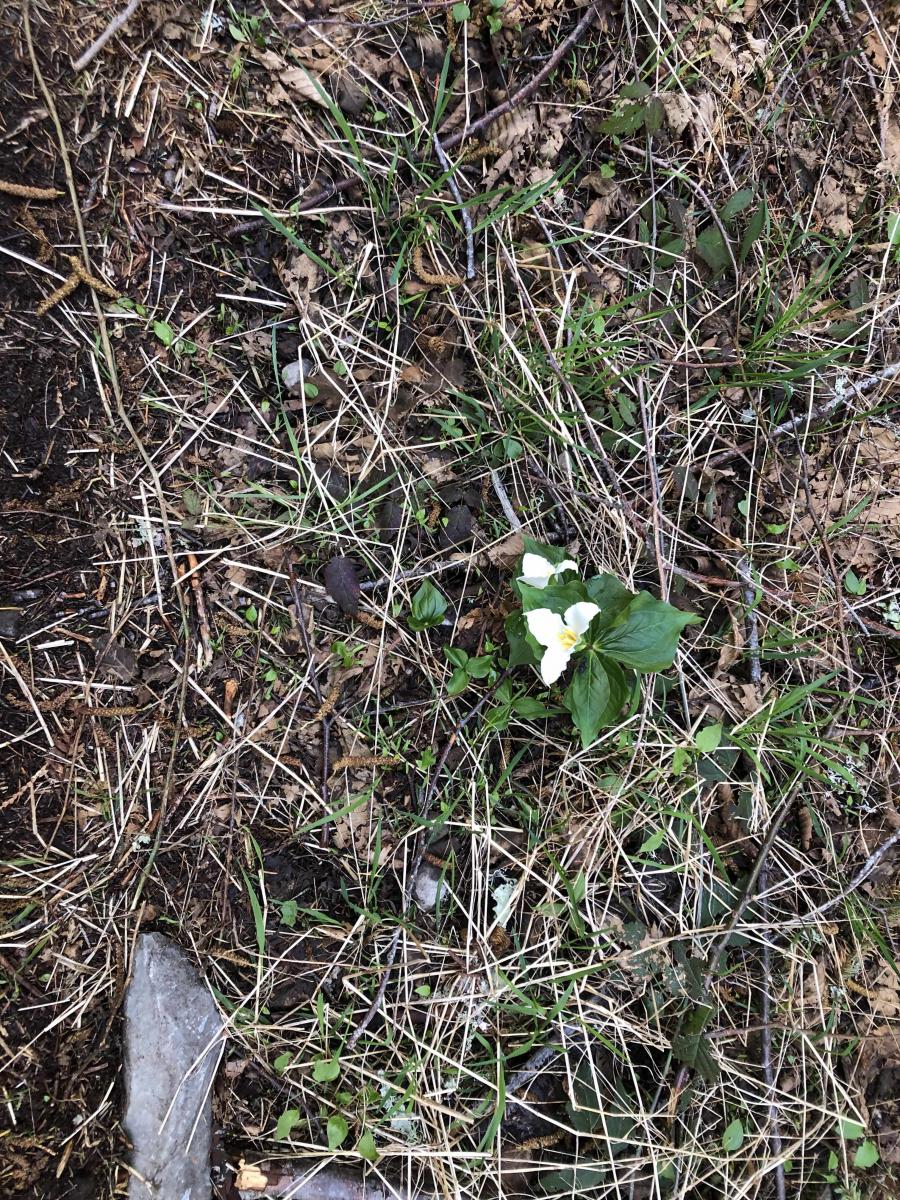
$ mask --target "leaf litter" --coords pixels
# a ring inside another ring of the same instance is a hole
[[[787,1187],[815,1188],[836,1168],[848,1189],[896,1163],[896,979],[875,914],[893,930],[891,869],[806,931],[792,924],[836,894],[891,828],[896,714],[897,448],[891,375],[896,264],[890,218],[897,159],[896,16],[830,4],[795,55],[791,19],[754,3],[629,9],[595,5],[593,23],[534,89],[527,89],[580,17],[550,0],[378,14],[320,6],[313,21],[277,13],[138,10],[72,89],[70,13],[43,29],[37,51],[69,141],[93,262],[125,298],[105,313],[117,374],[109,370],[88,298],[73,292],[42,318],[43,266],[79,238],[69,202],[28,202],[13,238],[12,285],[0,294],[28,335],[11,357],[5,430],[3,610],[17,613],[3,661],[9,782],[3,801],[4,1041],[19,1057],[0,1178],[11,1194],[109,1196],[125,1185],[127,1149],[117,1135],[118,1011],[136,929],[157,926],[189,946],[230,1020],[217,1094],[218,1162],[255,1181],[275,1153],[322,1167],[352,1146],[411,1187],[477,1197],[508,1188],[647,1194],[669,1188],[762,1196],[796,1145]],[[522,531],[698,615],[674,671],[633,693],[614,727],[585,749],[574,749],[556,696],[521,669],[499,683]],[[28,185],[65,180],[13,12],[2,137]],[[782,802],[790,812],[767,857],[768,884],[738,922],[709,988],[702,976]],[[430,147],[516,95],[512,108],[454,147],[448,174]],[[481,664],[460,695],[450,695],[447,650]],[[285,553],[299,576],[309,649],[292,621]],[[419,854],[434,903],[406,908]],[[475,277],[466,281],[463,203],[474,224]],[[835,1128],[842,1119],[865,1129],[847,1156]],[[85,43],[104,27],[99,10],[83,25]],[[434,611],[410,621],[423,586]],[[849,399],[809,421],[825,398]],[[337,1062],[335,1080],[309,1065]]]

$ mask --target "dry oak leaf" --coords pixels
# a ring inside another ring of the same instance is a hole
[[[270,50],[253,50],[253,57],[261,66],[273,73],[287,94],[295,96],[326,108],[330,108],[329,100],[317,76],[303,67],[293,67],[288,65],[284,58]],[[285,98],[285,94],[275,84],[268,97],[269,102],[274,104]]]
[[[822,181],[816,201],[814,209],[825,228],[837,236],[848,237],[853,234],[853,225],[848,212],[848,201],[839,181],[833,175],[826,175]]]
[[[717,112],[715,100],[712,93],[706,92],[691,98],[679,93],[666,93],[661,97],[667,125],[676,137],[682,136],[686,131],[690,131],[692,141],[695,148],[699,149],[712,140],[717,122]]]

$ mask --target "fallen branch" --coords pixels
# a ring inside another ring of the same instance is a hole
[[[772,970],[772,946],[766,938],[763,942],[761,959],[762,977],[760,988],[761,1032],[761,1064],[768,1097],[769,1146],[775,1165],[775,1184],[777,1200],[785,1200],[786,1192],[785,1167],[781,1158],[783,1142],[775,1088],[775,1074],[773,1064],[771,1016]],[[757,709],[761,702],[761,683],[762,679],[756,591],[749,559],[743,556],[735,567],[741,581],[747,646],[749,655],[751,683],[754,689]],[[768,882],[768,865],[766,861],[759,872],[760,910],[763,926],[769,922]]]
[[[114,35],[123,27],[138,8],[142,0],[131,0],[126,8],[114,18],[99,37],[90,45],[73,65],[73,71],[79,72],[86,68]]]
[[[235,1180],[235,1187],[242,1200],[256,1200],[261,1197],[290,1197],[294,1200],[427,1200],[433,1200],[430,1195],[420,1192],[411,1193],[407,1188],[388,1184],[372,1174],[366,1175],[343,1168],[326,1166],[319,1170],[313,1165],[305,1166],[301,1163],[273,1163],[245,1164],[242,1159]]]

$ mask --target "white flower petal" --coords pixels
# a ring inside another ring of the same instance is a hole
[[[546,646],[558,645],[560,636],[564,629],[563,617],[549,609],[536,609],[525,614],[526,623],[529,631],[532,635],[541,645]]]
[[[564,616],[565,625],[574,632],[580,635],[585,633],[594,617],[600,612],[600,608],[592,602],[578,602],[567,609]]]
[[[540,669],[541,678],[546,685],[550,685],[556,682],[567,666],[570,656],[570,651],[558,643],[547,648],[541,660]]]
[[[577,563],[572,560],[565,560],[554,567],[554,574],[558,575],[567,570],[577,571]]]
[[[555,573],[554,565],[542,556],[532,553],[525,553],[522,560],[522,573],[519,577],[519,581],[538,588],[544,588]]]

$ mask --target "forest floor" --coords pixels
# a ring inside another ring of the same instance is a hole
[[[214,1098],[218,1196],[246,1195],[255,1171],[339,1167],[440,1196],[895,1197],[900,1187],[900,889],[897,884],[900,585],[900,9],[863,0],[607,0],[587,5],[548,0],[142,4],[84,67],[76,61],[117,15],[116,5],[35,1],[0,7],[0,346],[0,1188],[7,1197],[106,1199],[127,1191],[121,1052],[122,1000],[137,932],[159,929],[188,949],[228,1021]],[[523,534],[694,614],[673,669],[644,677],[612,725],[583,749],[558,701],[530,668],[504,669]]]

